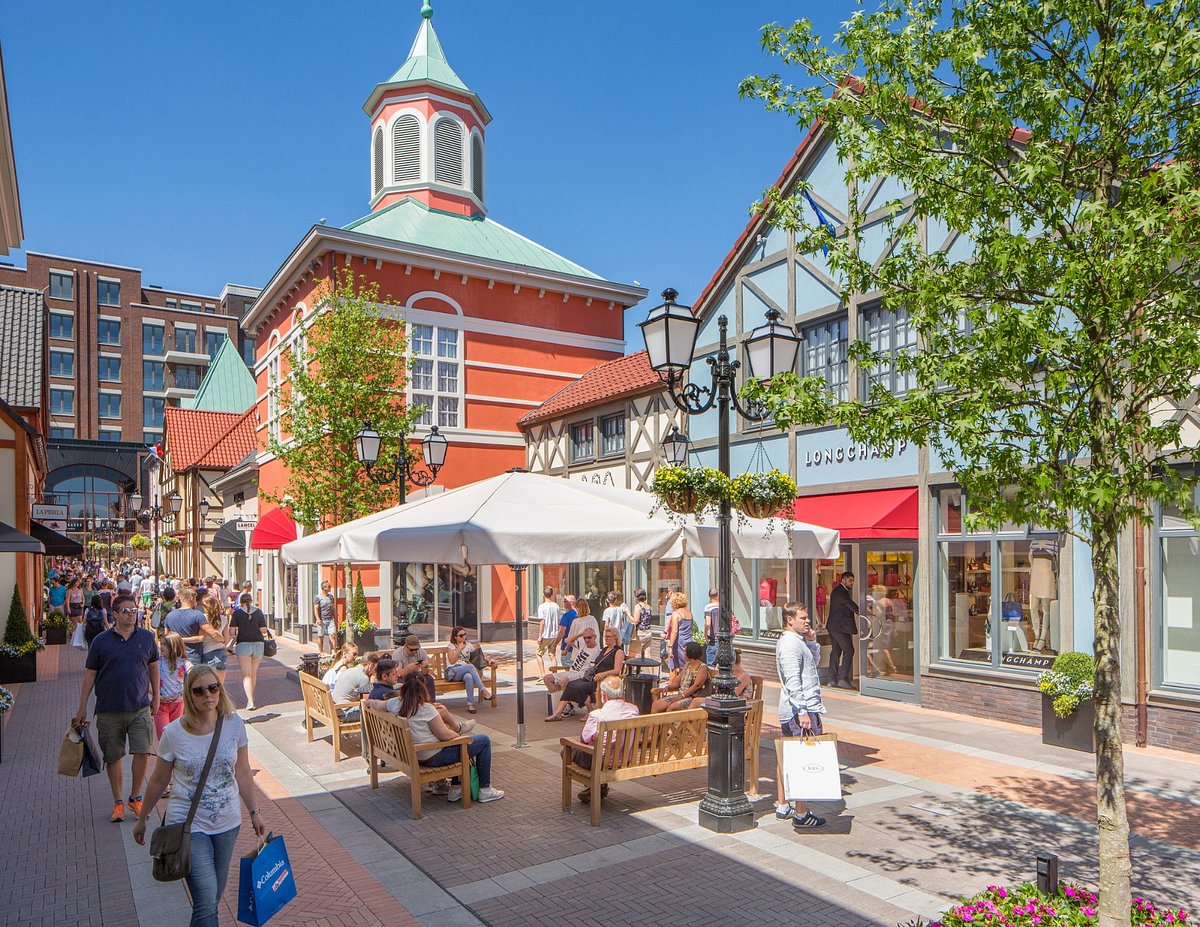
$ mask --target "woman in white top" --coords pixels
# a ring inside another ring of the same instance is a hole
[[[495,666],[495,661],[486,659],[479,644],[470,642],[466,628],[457,626],[452,629],[447,654],[446,678],[450,681],[461,681],[466,685],[467,699],[467,710],[471,715],[476,713],[476,691],[481,692],[484,701],[490,701],[494,695],[484,685],[481,674],[482,668]]]
[[[388,709],[408,721],[419,764],[423,766],[440,766],[457,762],[461,756],[459,745],[440,747],[440,742],[454,740],[461,735],[449,726],[433,704],[428,701],[428,695],[424,685],[417,674],[411,674],[404,679],[398,698],[388,699]],[[479,800],[482,804],[503,798],[505,792],[491,787],[491,744],[488,735],[472,734],[467,754],[475,761],[479,782]],[[449,791],[448,802],[461,800],[462,788],[459,778],[454,777]]]
[[[332,690],[343,670],[353,665],[358,657],[359,651],[357,645],[351,642],[344,642],[334,662],[322,677],[322,681]]]
[[[240,798],[246,805],[255,834],[261,838],[267,831],[258,809],[258,799],[248,758],[246,731],[213,667],[209,663],[192,667],[184,681],[184,715],[166,726],[159,741],[156,766],[150,777],[132,835],[139,845],[144,844],[147,820],[170,783],[171,792],[164,823],[171,824],[185,822],[211,744],[218,717],[222,718],[221,736],[190,829],[191,867],[187,880],[193,908],[190,927],[218,927],[218,912],[241,822]]]

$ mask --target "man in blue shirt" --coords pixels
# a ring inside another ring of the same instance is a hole
[[[132,595],[124,594],[116,596],[112,611],[115,625],[94,638],[88,651],[75,724],[81,728],[86,721],[88,698],[95,689],[95,714],[98,742],[105,761],[114,803],[111,821],[124,821],[125,803],[122,798],[123,759],[127,749],[133,755],[131,788],[128,803],[135,816],[141,812],[142,792],[149,758],[154,748],[153,715],[158,711],[160,699],[157,641],[153,633],[137,626],[138,604]]]
[[[196,607],[197,593],[194,587],[185,586],[179,593],[180,606],[166,615],[163,624],[167,630],[179,634],[186,647],[188,661],[195,665],[207,662],[204,658],[203,645],[206,638],[220,638],[220,633],[210,625],[204,612]]]
[[[564,595],[563,600],[563,610],[559,620],[559,629],[558,646],[562,647],[572,624],[578,617],[578,612],[575,607],[576,597],[572,595]],[[564,648],[561,657],[563,666],[568,664],[566,647]]]
[[[65,614],[66,610],[65,605],[67,597],[67,587],[61,583],[57,577],[53,577],[48,592],[49,611],[53,613]]]

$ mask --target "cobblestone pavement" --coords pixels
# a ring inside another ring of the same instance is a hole
[[[500,708],[480,707],[478,730],[493,737],[493,782],[508,793],[502,802],[464,808],[427,798],[423,820],[412,821],[408,787],[400,774],[383,774],[379,790],[370,790],[363,761],[357,755],[334,764],[328,739],[305,742],[297,683],[289,675],[303,648],[286,641],[260,674],[256,713],[248,716],[252,754],[270,828],[286,837],[301,894],[273,923],[315,925],[575,925],[768,923],[786,919],[815,924],[890,927],[943,909],[951,899],[991,884],[1029,879],[1039,851],[1058,853],[1064,878],[1095,882],[1092,757],[1042,745],[1032,729],[830,692],[827,727],[838,733],[845,801],[813,808],[831,819],[827,829],[801,834],[774,818],[770,800],[756,804],[757,828],[734,837],[714,835],[695,824],[706,773],[692,770],[613,786],[599,827],[591,828],[582,803],[566,815],[559,810],[559,737],[579,731],[578,721],[545,723],[545,691],[533,684],[526,693],[528,748],[514,748],[516,718],[511,659],[503,660]],[[145,850],[132,845],[126,828],[108,824],[109,796],[104,777],[71,781],[52,775],[61,732],[74,707],[83,655],[59,646],[41,655],[39,682],[19,687],[17,707],[5,720],[0,845],[30,847],[0,868],[2,924],[157,924],[182,922],[187,908],[181,887],[152,882]],[[1166,750],[1128,750],[1127,765],[1136,891],[1164,903],[1200,906],[1200,758]],[[761,791],[773,794],[773,727],[763,744]],[[233,925],[237,885],[226,892],[222,924]],[[228,684],[237,705],[245,704],[234,660]],[[239,855],[254,842],[248,831],[240,837]],[[446,697],[453,711],[463,711],[462,697]],[[128,865],[94,865],[124,857]]]

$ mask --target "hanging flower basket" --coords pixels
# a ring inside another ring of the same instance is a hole
[[[718,470],[710,468],[661,467],[656,472],[650,489],[670,511],[683,515],[690,514],[700,514],[710,507],[729,497],[730,479]]]
[[[751,518],[772,518],[785,509],[790,508],[796,497],[797,489],[795,482],[789,475],[777,469],[773,469],[763,473],[744,473],[733,479],[731,486],[731,501],[742,513]]]
[[[151,539],[139,533],[132,536],[129,541],[129,546],[136,551],[142,551],[149,550],[153,545]]]

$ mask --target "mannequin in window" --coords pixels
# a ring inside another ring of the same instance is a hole
[[[1050,610],[1051,603],[1057,599],[1057,572],[1059,545],[1055,540],[1039,539],[1032,542],[1030,548],[1030,610],[1033,621],[1033,651],[1046,653],[1052,649]]]

